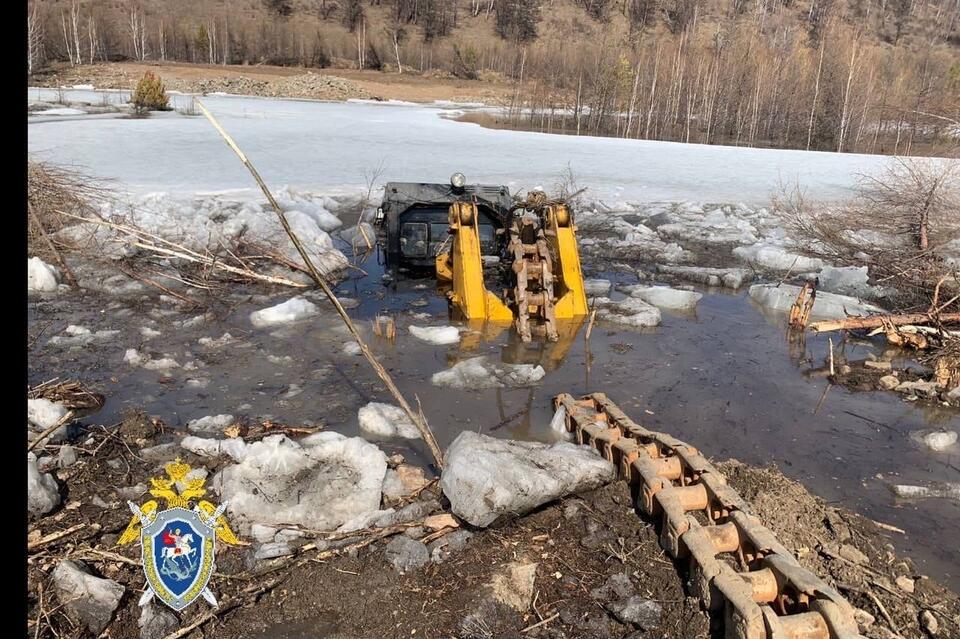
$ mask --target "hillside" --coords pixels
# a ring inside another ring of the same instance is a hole
[[[165,60],[224,65],[271,65],[374,70],[513,83],[510,113],[497,125],[556,131],[657,139],[883,153],[952,153],[960,114],[960,3],[948,0],[543,0],[247,0],[243,2],[162,0],[145,4],[91,0],[33,0],[30,57],[39,71],[47,61],[60,60],[80,65],[103,60]]]

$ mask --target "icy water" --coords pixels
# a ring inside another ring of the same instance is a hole
[[[458,346],[432,346],[409,336],[408,326],[448,323],[446,303],[429,280],[383,284],[375,255],[367,256],[338,288],[338,294],[358,302],[350,311],[408,399],[418,397],[442,447],[467,428],[503,437],[550,441],[551,398],[558,393],[605,392],[640,423],[687,440],[715,459],[734,457],[751,464],[773,464],[820,496],[907,531],[890,539],[922,564],[920,569],[960,589],[960,553],[954,532],[960,524],[960,503],[943,499],[898,501],[888,485],[960,481],[960,461],[956,452],[934,453],[917,447],[911,432],[941,426],[960,429],[958,412],[904,402],[892,393],[852,393],[835,386],[825,393],[826,379],[808,371],[825,365],[827,337],[808,337],[804,348],[788,345],[783,315],[766,315],[742,292],[706,291],[694,314],[663,312],[663,325],[640,332],[598,322],[587,345],[582,325],[566,343],[522,345],[510,332],[466,333]],[[857,172],[875,170],[883,159],[862,156],[716,147],[494,131],[441,118],[444,109],[405,105],[333,104],[212,96],[204,98],[272,185],[289,184],[322,192],[356,191],[364,172],[383,160],[383,179],[443,180],[456,169],[477,180],[509,184],[514,191],[552,182],[569,162],[592,197],[608,202],[683,200],[765,203],[779,180],[801,179],[811,197],[836,198],[847,194]],[[106,394],[107,404],[91,421],[113,424],[127,408],[142,408],[176,428],[202,416],[221,413],[319,425],[348,434],[358,434],[357,409],[369,401],[390,401],[364,359],[342,352],[349,336],[323,298],[312,297],[323,310],[319,317],[275,329],[255,329],[249,321],[250,312],[285,301],[292,292],[235,289],[225,294],[206,316],[149,300],[88,292],[29,298],[28,313],[30,335],[29,382],[37,383],[57,376],[82,379]],[[204,119],[172,112],[139,120],[117,115],[30,115],[29,149],[39,157],[77,166],[134,193],[189,194],[204,190],[249,189],[249,177]],[[531,389],[455,390],[431,386],[430,375],[477,354],[501,362],[542,364],[547,376]],[[372,335],[369,320],[380,311],[396,315],[399,335],[392,343]],[[165,372],[123,363],[127,348],[178,363]],[[56,344],[70,324],[107,332],[86,344]],[[426,465],[422,447],[399,440],[380,444]],[[588,274],[634,284],[635,276],[612,273],[606,264],[586,263]],[[857,359],[884,345],[846,344],[848,358]],[[81,90],[70,95],[97,105],[114,100]],[[188,97],[177,97],[175,106],[189,111]]]
[[[826,499],[906,530],[908,535],[892,535],[894,543],[921,562],[923,571],[960,587],[960,556],[953,531],[960,522],[960,504],[947,500],[900,501],[893,497],[888,484],[960,480],[957,455],[922,450],[910,439],[910,432],[934,426],[960,427],[957,411],[906,403],[891,393],[853,393],[834,386],[823,396],[827,380],[808,371],[825,365],[826,337],[809,337],[803,349],[787,345],[784,316],[765,314],[742,292],[707,290],[694,313],[663,313],[663,326],[638,332],[598,321],[587,344],[584,325],[569,326],[573,338],[556,344],[522,344],[510,330],[483,335],[467,333],[459,346],[432,346],[410,336],[407,326],[448,323],[446,303],[428,279],[382,284],[375,255],[360,264],[367,272],[339,285],[339,294],[360,304],[350,311],[407,398],[418,397],[442,447],[466,429],[512,438],[551,441],[557,436],[549,429],[552,397],[559,393],[605,392],[641,424],[685,439],[716,459],[734,458],[760,465],[772,463]],[[92,295],[68,295],[57,301],[33,301],[29,307],[31,333],[44,329],[30,354],[30,383],[37,383],[58,373],[86,380],[106,392],[108,404],[94,418],[100,423],[116,422],[124,408],[141,407],[177,428],[201,416],[225,413],[319,425],[348,434],[358,434],[357,409],[369,401],[391,401],[364,360],[341,351],[349,336],[323,300],[315,299],[324,311],[319,317],[273,330],[252,328],[248,313],[291,296],[287,292],[268,298],[236,293],[211,318]],[[507,363],[542,364],[547,376],[532,388],[456,390],[431,386],[430,375],[477,354]],[[94,330],[120,330],[116,337],[77,349],[47,343],[70,323]],[[162,372],[133,368],[122,362],[126,348],[175,359],[181,367]],[[396,316],[399,332],[395,343],[372,335],[369,320],[379,311]],[[430,462],[421,446],[394,439],[380,444],[424,465]],[[854,360],[883,345],[848,344],[846,354]],[[220,346],[199,344],[200,337],[221,338],[227,331],[234,339]],[[143,327],[161,332],[145,338]],[[636,281],[631,275],[619,277],[625,284]]]

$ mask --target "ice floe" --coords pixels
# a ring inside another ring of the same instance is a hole
[[[305,298],[298,296],[271,307],[252,312],[249,319],[254,326],[260,328],[291,323],[311,317],[317,314],[319,310],[317,306]]]
[[[690,291],[680,290],[662,286],[642,286],[638,285],[629,287],[627,289],[631,297],[638,298],[659,308],[682,310],[695,308],[699,300],[703,297],[701,293]]]
[[[359,409],[358,418],[360,431],[365,436],[373,438],[396,438],[415,439],[420,437],[418,429],[398,406],[376,402],[371,402]]]
[[[460,338],[459,330],[455,327],[451,326],[430,326],[426,327],[411,326],[407,327],[411,335],[423,341],[438,345],[454,344],[459,342]]]
[[[630,297],[617,301],[603,297],[593,299],[597,310],[597,318],[629,326],[640,328],[658,326],[661,321],[661,314],[658,308],[638,298]]]
[[[229,500],[228,511],[242,533],[248,532],[252,524],[299,526],[315,530],[332,530],[353,519],[379,510],[382,485],[386,470],[386,456],[378,447],[358,437],[349,438],[333,432],[320,432],[295,442],[282,435],[273,435],[248,445],[241,462],[228,466],[215,475],[211,483],[223,500]]]
[[[824,292],[818,292],[811,313],[811,317],[817,319],[841,319],[849,315],[856,315],[861,316],[885,312],[882,308],[863,302],[856,298]],[[776,311],[788,312],[796,300],[800,291],[800,287],[786,284],[755,284],[750,287],[749,296],[759,304]]]
[[[546,375],[545,371],[540,365],[499,363],[490,361],[486,356],[479,356],[458,362],[448,370],[437,372],[431,378],[431,382],[437,386],[461,389],[480,389],[504,387],[522,387],[534,385]]]

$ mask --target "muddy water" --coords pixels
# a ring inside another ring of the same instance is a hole
[[[960,461],[955,453],[931,453],[912,443],[910,432],[935,426],[960,427],[957,411],[905,403],[891,393],[853,393],[834,386],[824,396],[827,380],[808,371],[825,365],[826,337],[810,337],[804,346],[787,346],[784,316],[764,314],[743,292],[706,291],[694,313],[663,313],[663,326],[638,332],[602,322],[595,325],[589,344],[584,341],[585,326],[568,326],[570,339],[554,344],[521,344],[510,331],[465,334],[461,345],[433,346],[412,338],[407,326],[448,323],[446,304],[430,280],[385,280],[375,255],[368,255],[350,275],[337,289],[341,296],[359,302],[349,311],[364,329],[372,346],[409,400],[417,395],[442,447],[465,428],[511,438],[550,441],[557,437],[549,428],[551,398],[558,393],[605,392],[638,422],[689,441],[715,459],[736,458],[755,465],[772,463],[822,497],[908,531],[892,535],[893,543],[920,562],[922,570],[960,589],[960,556],[955,531],[960,524],[960,503],[944,500],[897,501],[888,483],[960,482]],[[203,317],[152,300],[120,299],[92,293],[65,294],[53,299],[31,299],[28,308],[31,336],[39,334],[30,351],[29,381],[34,384],[57,375],[91,382],[107,395],[107,405],[91,420],[112,424],[126,408],[141,407],[176,428],[204,415],[224,413],[319,425],[348,434],[358,434],[356,410],[370,400],[390,401],[364,360],[341,351],[349,337],[323,299],[314,298],[323,311],[317,318],[275,329],[254,329],[248,313],[287,299],[290,292],[234,291]],[[547,376],[533,388],[462,391],[432,387],[430,375],[476,354],[511,363],[541,363]],[[47,343],[70,323],[96,330],[119,330],[119,334],[81,347],[67,348]],[[122,363],[128,348],[175,359],[180,366],[162,373]],[[372,335],[369,320],[380,311],[397,317],[398,338],[392,343]],[[399,440],[382,443],[382,448],[426,465],[423,447]],[[845,344],[847,358],[858,359],[883,345]],[[221,345],[199,345],[200,337],[220,338],[228,331],[234,340]],[[632,276],[610,276],[632,284]]]

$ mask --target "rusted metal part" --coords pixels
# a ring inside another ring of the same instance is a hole
[[[619,477],[632,485],[639,510],[659,524],[661,546],[675,559],[687,563],[689,587],[707,609],[723,615],[727,639],[855,639],[860,637],[851,606],[840,594],[803,566],[753,514],[738,493],[726,483],[725,478],[696,448],[669,435],[649,430],[633,421],[601,392],[577,399],[566,393],[554,398],[555,408],[564,408],[566,428],[578,443],[593,447],[616,466]]]
[[[516,328],[523,342],[528,342],[532,340],[531,317],[537,319],[543,327],[548,341],[558,341],[558,334],[556,324],[553,262],[542,224],[542,220],[531,214],[518,218],[510,229],[510,242],[507,250],[513,254],[513,268],[516,279],[516,284],[512,292],[512,297],[516,307]]]

